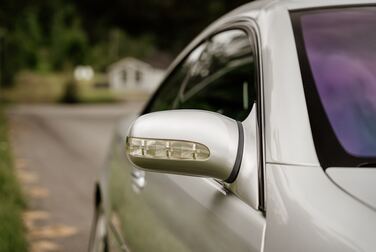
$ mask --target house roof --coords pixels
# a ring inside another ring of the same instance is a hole
[[[168,67],[172,60],[171,56],[165,53],[159,52],[157,52],[150,56],[145,59],[144,61],[136,58],[130,57],[126,57],[110,65],[109,64],[108,70],[110,71],[115,68],[126,65],[129,66],[137,66],[143,68],[152,68],[164,70]]]
[[[173,56],[165,52],[160,51],[156,51],[156,52],[152,54],[144,59],[145,61],[146,62],[156,68],[161,69],[167,69],[173,60]]]
[[[145,62],[135,58],[131,57],[126,57],[112,64],[108,67],[109,72],[110,71],[115,68],[127,65],[127,66],[131,65],[132,66],[137,66],[143,68],[151,68],[153,67],[149,64]]]

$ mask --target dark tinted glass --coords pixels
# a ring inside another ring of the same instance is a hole
[[[255,88],[255,61],[253,48],[249,39],[246,33],[240,30],[232,30],[223,32],[212,37],[196,64],[190,70],[189,75],[180,92],[179,98],[175,104],[175,108],[184,109],[202,109],[220,113],[237,120],[244,120],[247,116],[252,107],[256,97]]]
[[[337,166],[346,166],[359,165],[372,161],[376,156],[376,47],[376,7],[367,7],[349,8],[311,11],[306,13],[299,13],[295,26],[295,31],[297,35],[298,48],[303,46],[304,50],[300,50],[300,56],[307,100],[315,141],[318,147],[318,153],[325,155],[325,161]]]
[[[302,28],[307,54],[318,92],[326,113],[337,137],[342,146],[348,153],[358,156],[376,156],[376,32],[376,8],[363,9],[305,15],[302,19]]]
[[[196,64],[202,52],[206,46],[206,42],[205,42],[199,46],[189,54],[189,56],[177,67],[175,69],[170,75],[164,82],[159,89],[152,100],[145,112],[146,113],[165,110],[169,110],[173,108],[173,104],[177,97],[182,84],[186,81],[188,77],[188,73],[192,67]]]

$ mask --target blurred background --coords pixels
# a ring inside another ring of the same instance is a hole
[[[100,1],[78,0],[53,1],[33,0],[29,1],[19,0],[2,0],[0,11],[0,78],[1,98],[8,101],[37,102],[49,102],[77,100],[81,102],[107,102],[128,98],[133,99],[132,94],[124,94],[127,85],[126,80],[140,82],[140,90],[150,93],[156,84],[144,84],[143,78],[151,76],[149,82],[158,82],[166,68],[179,51],[204,28],[211,22],[225,13],[247,1],[243,0],[180,1],[176,0],[128,0]],[[71,86],[72,76],[78,82],[81,93],[76,97],[63,97],[66,92],[74,93]],[[126,71],[127,67],[136,69],[134,78]],[[131,87],[138,83],[128,83]]]
[[[188,1],[174,0],[49,0],[1,0],[0,13],[0,252],[86,251],[94,209],[93,205],[94,185],[109,148],[114,128],[122,118],[135,114],[156,88],[174,57],[203,29],[220,16],[248,1],[242,0],[192,0]]]

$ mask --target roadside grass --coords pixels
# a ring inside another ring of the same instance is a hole
[[[110,91],[112,90],[106,89],[98,89],[94,88],[90,85],[86,84],[87,85],[84,84],[80,86],[78,93],[78,97],[79,103],[84,103],[88,104],[93,103],[112,103],[119,102],[123,100],[123,97],[119,94],[117,94]]]
[[[70,92],[73,90],[68,90],[68,84],[72,79],[72,74],[66,72],[54,73],[39,73],[27,71],[23,71],[18,74],[16,78],[15,84],[12,88],[6,89],[2,88],[0,92],[0,100],[12,103],[57,103],[61,102],[65,103],[63,98],[66,94],[66,92]],[[114,92],[108,88],[99,88],[95,87],[95,84],[107,82],[104,74],[96,74],[95,78],[92,81],[88,82],[77,83],[77,87],[75,91],[72,103],[83,103],[87,104],[106,103],[113,103],[127,101],[138,101],[147,99],[149,95],[141,92],[132,92],[124,93]]]
[[[26,252],[27,248],[26,231],[23,224],[22,217],[22,211],[25,207],[25,203],[13,168],[13,159],[12,159],[10,147],[8,139],[8,130],[4,112],[4,106],[0,104],[0,252]]]
[[[1,91],[1,99],[8,102],[15,103],[51,103],[55,102],[59,99],[63,92],[64,88],[64,84],[67,78],[67,75],[63,73],[45,74],[39,74],[31,72],[25,71],[19,73],[16,77],[15,82],[13,87],[6,89],[3,88]]]

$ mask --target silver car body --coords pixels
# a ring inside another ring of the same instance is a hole
[[[313,140],[303,87],[297,52],[289,10],[330,6],[374,4],[376,1],[322,0],[266,0],[253,2],[230,13],[211,25],[190,44],[177,58],[170,68],[169,72],[204,38],[218,30],[239,25],[246,26],[256,32],[261,89],[260,116],[254,108],[243,124],[245,137],[243,160],[238,177],[233,184],[220,183],[213,179],[146,172],[136,169],[125,156],[124,142],[131,124],[137,116],[125,118],[117,130],[110,155],[99,181],[97,192],[97,200],[104,208],[111,251],[290,251],[376,251],[376,210],[372,205],[376,200],[376,169],[329,168],[325,172],[320,166]]]

